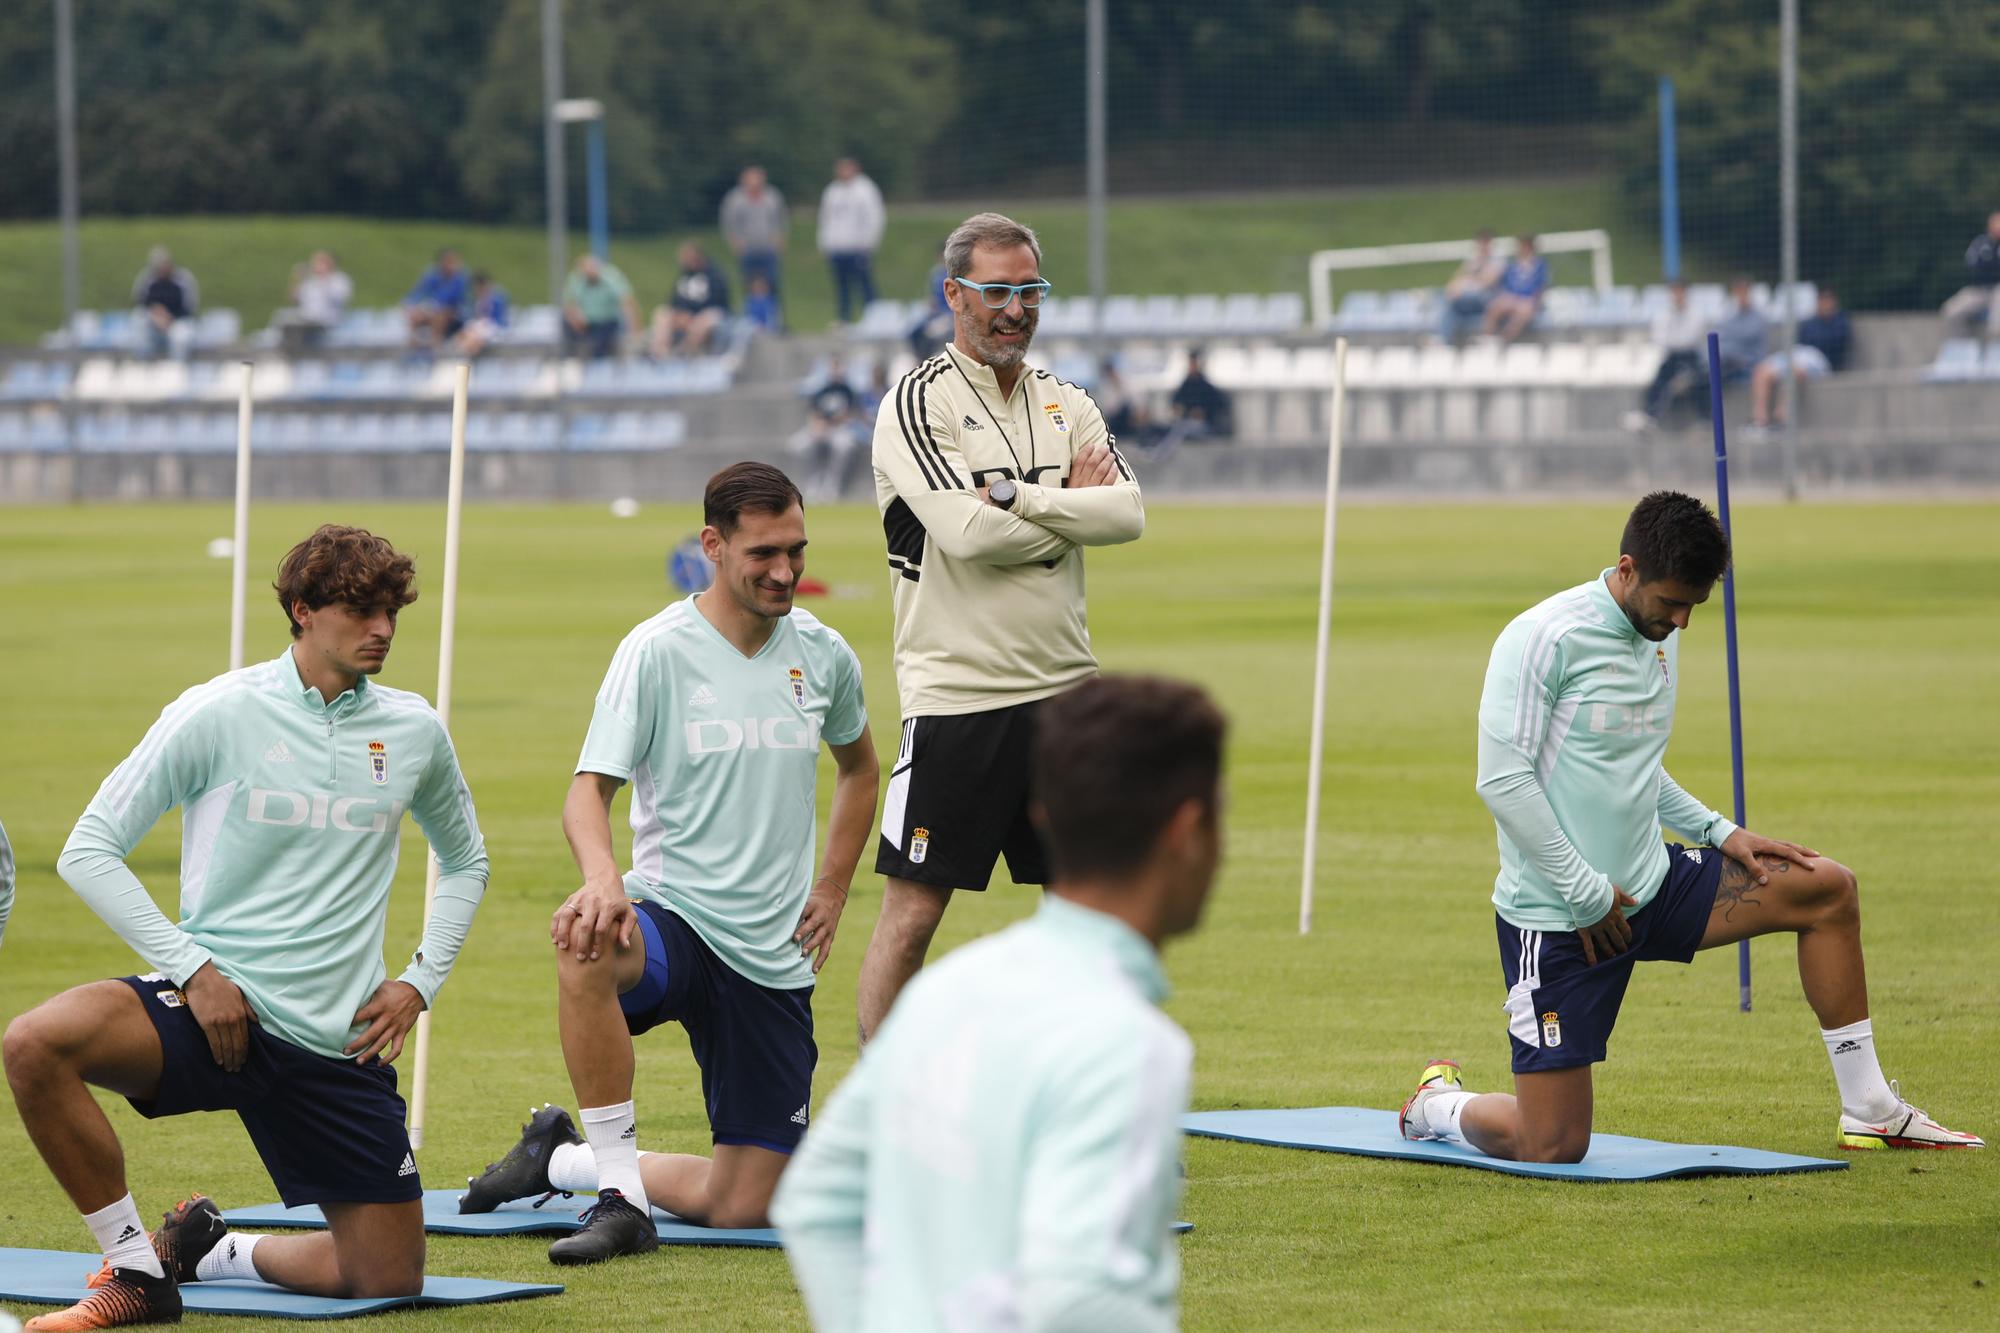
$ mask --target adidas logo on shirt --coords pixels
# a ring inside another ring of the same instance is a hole
[[[807,1104],[803,1104],[790,1118],[791,1122],[803,1126],[808,1123]]]
[[[962,425],[964,429],[974,431],[982,430],[984,428],[968,414],[963,419]]]
[[[281,739],[268,748],[264,754],[265,762],[293,764],[295,760],[285,742]]]
[[[411,1154],[406,1152],[397,1174],[399,1178],[417,1174],[417,1169]]]
[[[693,707],[706,707],[713,706],[718,702],[717,697],[706,683],[701,683],[688,700],[688,706]]]

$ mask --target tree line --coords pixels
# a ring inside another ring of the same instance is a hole
[[[1679,83],[1684,227],[1691,249],[1770,275],[1777,252],[1777,4],[1753,0],[1108,0],[1110,117],[1114,158],[1165,163],[1160,179],[1182,189],[1353,183],[1363,167],[1530,177],[1610,164],[1625,176],[1634,214],[1657,207],[1654,86],[1663,72]],[[541,0],[75,0],[83,208],[95,213],[315,212],[529,223],[542,217]],[[890,196],[1007,197],[1077,188],[1084,148],[1084,0],[1027,0],[983,8],[905,0],[566,0],[565,90],[605,103],[614,226],[664,229],[705,222],[745,161],[761,160],[797,203],[810,203],[835,156],[857,154]],[[1923,303],[1954,276],[1958,252],[2000,195],[1991,145],[2000,102],[1986,94],[2000,54],[2000,6],[1945,0],[1933,6],[1806,5],[1801,64],[1803,257],[1806,276],[1837,274],[1854,305]],[[48,217],[56,210],[52,3],[0,6],[0,217]],[[1448,160],[1415,150],[1464,139]]]

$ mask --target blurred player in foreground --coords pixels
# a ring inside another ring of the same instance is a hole
[[[878,777],[857,659],[839,634],[793,604],[808,545],[800,492],[779,469],[744,462],[720,471],[706,486],[703,549],[717,570],[711,587],[640,624],[622,642],[607,672],[564,810],[564,828],[585,883],[554,913],[563,1051],[584,1122],[581,1139],[561,1107],[533,1113],[518,1145],[471,1183],[460,1209],[483,1213],[508,1200],[555,1191],[597,1190],[583,1229],[550,1245],[554,1263],[585,1264],[657,1248],[651,1203],[699,1225],[762,1227],[773,1189],[807,1125],[816,1052],[810,1003],[816,974],[827,957],[874,811]],[[715,1150],[711,1157],[637,1152],[632,1036],[672,1020],[686,1029],[700,1071]],[[824,739],[838,771],[824,855],[816,878],[812,868],[818,752]],[[619,875],[608,813],[617,787],[632,782],[633,868]]]
[[[1043,705],[1032,758],[1037,813],[1054,875],[1036,916],[957,951],[915,978],[807,1138],[772,1208],[817,1330],[1017,1329],[1168,1330],[1177,1325],[1178,1257],[1170,1230],[1179,1196],[1179,1122],[1188,1105],[1191,1053],[1188,1037],[1156,1007],[1167,992],[1159,946],[1197,926],[1219,861],[1223,719],[1207,696],[1193,686],[1155,679],[1107,676],[1081,685]]]
[[[1501,865],[1494,891],[1516,1093],[1476,1095],[1463,1090],[1455,1062],[1434,1061],[1401,1114],[1406,1139],[1456,1138],[1495,1158],[1545,1162],[1580,1162],[1589,1148],[1593,1110],[1591,1065],[1602,1060],[1635,961],[1690,962],[1696,952],[1771,933],[1796,933],[1800,976],[1832,1063],[1842,1107],[1836,1136],[1842,1148],[1978,1148],[1982,1139],[1945,1128],[1904,1100],[1878,1066],[1869,1016],[1856,879],[1851,870],[1813,850],[1741,829],[1679,788],[1662,766],[1675,714],[1678,634],[1729,566],[1729,542],[1711,511],[1690,496],[1662,491],[1644,497],[1627,521],[1617,565],[1519,615],[1500,636],[1490,658],[1479,713],[1478,789],[1498,824]],[[1662,842],[1662,825],[1690,838],[1690,846]]]
[[[415,599],[413,561],[361,529],[324,526],[285,556],[275,587],[294,641],[277,659],[222,675],[181,695],[103,785],[72,832],[57,869],[76,892],[156,972],[77,987],[16,1018],[5,1034],[5,1070],[30,1137],[102,1246],[106,1264],[79,1305],[29,1321],[30,1330],[76,1330],[180,1319],[179,1282],[243,1278],[334,1297],[413,1295],[422,1288],[425,1247],[418,1178],[391,1061],[451,970],[486,885],[488,858],[447,730],[422,697],[371,683],[388,657],[400,609]],[[236,1111],[287,1206],[320,1205],[330,1230],[300,1237],[229,1233],[214,1202],[196,1194],[168,1213],[150,1242],[125,1181],[122,1150],[89,1085],[123,1095],[146,1118],[216,1110]],[[381,950],[403,811],[411,811],[442,865],[432,918],[408,969],[387,980]],[[176,925],[159,911],[125,861],[163,813],[183,809],[182,920]]]

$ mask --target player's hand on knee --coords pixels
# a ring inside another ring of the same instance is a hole
[[[830,877],[823,876],[813,884],[793,938],[804,956],[812,959],[812,970],[817,975],[828,956],[847,897],[846,890]]]
[[[1769,882],[1768,868],[1763,861],[1794,863],[1805,869],[1812,869],[1812,861],[1821,854],[1800,844],[1765,837],[1740,827],[1724,842],[1720,851],[1747,869],[1760,885]]]
[[[611,951],[614,940],[617,948],[628,947],[637,923],[636,909],[624,893],[622,880],[606,885],[586,884],[574,893],[558,912],[552,926],[552,936],[558,948],[567,950],[580,962],[594,961]]]
[[[1623,908],[1636,905],[1636,899],[1614,886],[1614,903],[1606,915],[1593,925],[1579,928],[1577,932],[1585,953],[1587,964],[1594,966],[1600,957],[1609,958],[1628,950],[1632,939],[1632,928],[1623,915]]]
[[[203,964],[189,979],[183,990],[189,1009],[201,1027],[209,1043],[212,1057],[221,1068],[232,1073],[241,1070],[247,1058],[249,1043],[248,1034],[249,1024],[256,1021],[256,1016],[239,988],[219,971],[212,960]]]
[[[382,1064],[391,1063],[400,1055],[408,1032],[426,1007],[421,993],[408,983],[390,978],[384,981],[355,1015],[353,1023],[365,1026],[363,1032],[344,1047],[346,1053],[355,1057],[358,1065],[367,1065],[373,1059]]]

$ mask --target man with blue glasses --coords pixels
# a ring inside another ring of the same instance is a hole
[[[1042,843],[1030,821],[1029,751],[1039,705],[1097,673],[1085,616],[1082,547],[1134,541],[1143,530],[1144,511],[1138,484],[1088,393],[1025,363],[1050,284],[1041,274],[1041,248],[1032,230],[1002,215],[984,212],[959,225],[945,244],[945,295],[955,321],[953,342],[909,373],[882,402],[874,432],[873,461],[892,574],[895,658],[903,728],[882,817],[876,870],[887,878],[881,912],[862,966],[857,995],[861,1036],[867,1041],[919,966],[954,889],[983,890],[1003,854],[1013,883],[1043,885],[1049,880]]]

